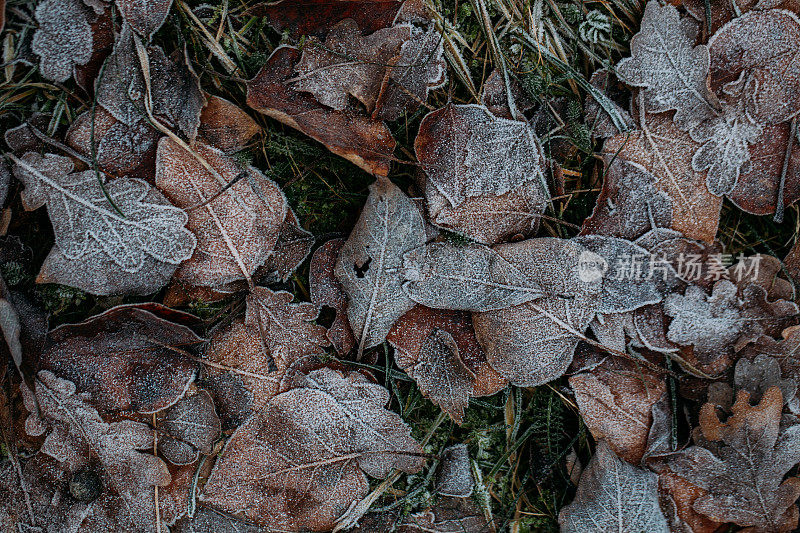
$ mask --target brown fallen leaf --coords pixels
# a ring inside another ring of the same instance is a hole
[[[88,485],[84,482],[70,491],[81,499],[87,499],[92,503],[85,505],[82,513],[69,513],[77,529],[85,522],[89,531],[102,530],[99,526],[138,532],[152,530],[156,517],[154,487],[166,487],[172,481],[169,471],[161,459],[137,450],[152,449],[154,434],[147,425],[129,420],[106,423],[94,408],[87,404],[72,382],[58,378],[49,371],[38,372],[36,383],[36,393],[39,409],[50,430],[39,452],[56,460],[59,466],[75,483],[79,472],[95,480]]]
[[[324,36],[333,26],[346,19],[353,19],[364,33],[370,33],[391,25],[404,2],[403,0],[279,0],[272,2],[261,2],[252,6],[247,13],[257,16],[264,17],[266,22],[278,32],[287,32],[292,38],[297,39],[305,35]]]
[[[496,530],[494,522],[487,519],[476,503],[468,498],[444,498],[435,505],[417,513],[412,514],[404,521],[398,525],[397,531],[401,533],[492,533]]]
[[[326,335],[326,328],[315,323],[319,313],[319,307],[309,302],[293,303],[294,297],[291,293],[284,291],[275,292],[265,287],[255,287],[247,297],[247,311],[244,322],[247,327],[253,328],[259,333],[265,347],[272,358],[283,362],[283,366],[287,366],[301,357],[324,353],[324,348],[330,345]]]
[[[265,530],[252,524],[223,513],[202,506],[193,517],[181,519],[170,531],[178,533],[206,533],[210,532],[229,533],[265,533]]]
[[[40,71],[45,78],[58,82],[66,82],[73,74],[75,66],[85,65],[92,55],[92,29],[89,23],[89,12],[80,0],[45,0],[38,5],[35,13],[39,26],[34,35],[31,47],[34,53],[40,56]]]
[[[26,185],[22,195],[25,208],[31,210],[47,205],[48,214],[53,225],[56,241],[41,270],[39,281],[71,285],[91,293],[103,295],[125,293],[149,294],[161,288],[184,260],[188,259],[195,249],[196,239],[186,227],[188,217],[182,210],[169,204],[162,194],[143,181],[135,178],[119,178],[109,181],[92,171],[73,172],[73,162],[68,158],[47,153],[44,157],[34,153],[28,153],[20,159],[13,156],[15,176]]]
[[[204,341],[188,328],[159,316],[164,308],[156,304],[145,307],[132,304],[118,306],[78,324],[60,326],[49,333],[46,347],[40,358],[39,369],[51,372],[60,378],[73,381],[79,392],[88,394],[88,399],[94,407],[104,412],[133,411],[149,414],[172,405],[182,397],[195,378],[197,366],[189,354],[192,347]],[[170,310],[172,315],[185,315],[179,312]]]
[[[473,322],[478,340],[486,351],[489,364],[512,383],[521,386],[536,386],[556,378],[563,374],[571,362],[575,348],[595,316],[600,294],[602,277],[589,277],[583,280],[578,271],[581,254],[592,253],[573,241],[550,238],[541,238],[495,246],[494,251],[544,288],[546,296],[538,300],[498,310],[473,313]]]
[[[294,65],[299,61],[301,54],[297,47],[279,46],[272,54],[256,77],[248,82],[247,102],[250,107],[286,125],[296,129],[325,145],[332,152],[350,161],[369,173],[379,176],[387,176],[395,146],[395,142],[390,131],[383,122],[352,113],[333,110],[322,105],[311,96],[294,90],[286,83],[292,76]]]
[[[71,125],[65,136],[66,143],[91,161],[96,161],[101,170],[112,175],[138,177],[152,183],[152,178],[155,167],[155,159],[158,139],[161,135],[144,119],[133,125],[128,125],[116,119],[102,108],[98,107],[93,115],[91,110],[79,115]]]
[[[349,353],[357,344],[347,316],[347,295],[334,273],[336,262],[345,240],[338,238],[329,240],[315,251],[310,262],[309,271],[310,299],[320,308],[329,307],[335,311],[335,317],[327,332],[327,336],[338,353],[344,355]]]
[[[156,186],[178,207],[188,210],[189,216],[187,227],[198,236],[198,244],[193,256],[181,266],[175,274],[175,279],[186,283],[221,289],[227,284],[250,277],[257,268],[265,264],[277,241],[281,227],[287,215],[287,203],[280,188],[254,167],[242,167],[232,158],[213,148],[197,143],[194,149],[216,172],[216,176],[209,171],[190,153],[170,138],[164,137],[159,143],[156,164]],[[224,188],[243,173],[247,176],[228,188]]]
[[[235,104],[221,97],[206,94],[206,104],[201,113],[198,135],[204,142],[221,150],[225,153],[230,153],[238,151],[244,148],[252,138],[261,133],[261,127],[245,112]]]
[[[124,20],[142,36],[149,40],[154,33],[162,26],[168,14],[173,0],[115,0],[118,8]]]
[[[415,151],[425,177],[421,187],[425,194],[428,214],[433,223],[450,230],[460,232],[480,242],[491,244],[501,242],[517,234],[530,235],[535,231],[549,195],[544,179],[544,157],[537,137],[528,124],[493,116],[483,106],[450,104],[425,116],[415,141]]]
[[[210,394],[204,390],[194,390],[184,396],[175,404],[157,414],[157,428],[163,433],[158,440],[159,453],[165,458],[174,464],[183,465],[194,463],[200,453],[207,455],[212,453],[212,447],[221,435],[221,423],[216,413],[214,403]]]
[[[569,377],[569,383],[574,392],[581,416],[595,439],[605,441],[618,457],[633,464],[639,464],[645,453],[653,420],[651,411],[654,405],[666,396],[666,384],[664,379],[645,368],[629,361],[613,358],[590,370]]]
[[[614,136],[606,141],[603,148],[606,160],[617,158],[641,165],[652,180],[646,180],[632,169],[626,170],[634,174],[624,179],[632,184],[618,186],[618,196],[610,196],[610,200],[620,211],[619,217],[627,217],[638,222],[634,226],[641,229],[647,222],[640,220],[644,213],[636,208],[643,204],[647,206],[654,219],[660,226],[675,229],[688,238],[709,242],[713,242],[717,229],[722,200],[708,192],[705,185],[706,173],[693,169],[691,160],[699,145],[677,127],[669,114],[643,115],[640,123],[641,131]],[[669,198],[668,203],[660,200],[662,194],[653,198],[629,187],[643,181],[650,184]],[[671,216],[664,215],[664,210],[671,208]],[[607,194],[615,195],[613,187]],[[620,198],[624,201],[620,206]],[[648,223],[647,229],[652,229]]]
[[[348,239],[342,247],[335,268],[335,274],[348,296],[348,315],[350,324],[358,341],[359,358],[364,349],[375,346],[384,341],[394,322],[414,306],[414,302],[403,292],[401,270],[404,253],[420,246],[426,241],[423,219],[416,205],[396,186],[387,179],[379,179],[369,187],[371,192],[361,214]]]
[[[798,510],[794,502],[800,497],[800,481],[793,477],[783,480],[786,473],[800,461],[800,426],[795,425],[783,431],[779,430],[780,416],[783,401],[780,389],[773,387],[767,391],[757,406],[750,405],[748,392],[740,391],[732,408],[733,414],[725,423],[719,421],[713,404],[704,404],[700,414],[700,428],[709,445],[694,445],[669,457],[668,466],[670,470],[707,492],[693,501],[693,509],[718,522],[731,522],[741,526],[749,526],[749,531],[792,531],[798,524]]]
[[[276,279],[285,283],[307,258],[315,242],[314,236],[309,232],[301,227],[296,215],[291,207],[287,205],[287,213],[279,233],[273,252],[267,260],[266,264],[260,270],[266,272],[268,280]]]
[[[410,430],[397,415],[382,408],[389,400],[388,391],[359,373],[347,374],[324,368],[297,377],[295,387],[272,398],[262,411],[252,417],[231,436],[205,485],[201,499],[210,505],[228,512],[240,513],[262,526],[290,531],[324,531],[334,527],[336,519],[367,494],[369,487],[365,474],[382,479],[395,468],[414,473],[422,467],[421,448],[410,436]]]
[[[617,531],[621,533],[648,532],[670,532],[667,522],[659,506],[658,477],[653,473],[625,462],[616,457],[606,442],[600,440],[595,453],[586,469],[582,473],[575,499],[560,511],[559,522],[563,533],[605,533],[611,531]]]

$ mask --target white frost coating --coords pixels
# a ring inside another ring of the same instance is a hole
[[[24,200],[28,209],[34,209],[46,204],[54,230],[57,245],[66,258],[76,260],[100,252],[124,271],[132,273],[140,271],[147,256],[162,262],[176,265],[190,257],[196,244],[194,236],[184,227],[188,219],[185,212],[165,203],[154,203],[148,198],[154,191],[145,181],[121,177],[105,184],[106,193],[125,216],[120,215],[106,196],[94,172],[69,173],[72,165],[63,163],[66,158],[49,154],[44,157],[29,152],[21,159],[16,160],[15,174],[25,185]]]
[[[576,496],[572,503],[561,510],[559,518],[562,533],[669,533],[669,527],[659,505],[658,486],[658,476],[654,473],[634,466],[617,458],[605,441],[600,441],[595,454],[581,476]]]
[[[93,41],[92,30],[87,19],[85,8],[80,0],[46,0],[38,5],[35,16],[40,26],[33,37],[32,48],[33,52],[40,56],[40,71],[45,78],[58,82],[64,82],[72,76],[74,65],[85,65],[91,57]]]
[[[662,6],[654,0],[647,3],[640,32],[635,35],[631,42],[632,57],[623,59],[617,66],[616,71],[621,80],[633,86],[642,87],[645,106],[648,111],[657,113],[676,109],[674,120],[684,129],[689,129],[702,121],[715,115],[718,104],[716,97],[707,86],[709,76],[710,58],[708,47],[704,45],[693,46],[699,28],[695,22],[687,19],[681,20],[676,8],[671,5]]]

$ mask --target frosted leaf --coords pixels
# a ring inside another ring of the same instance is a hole
[[[141,72],[141,67],[135,46],[135,34],[129,25],[124,24],[117,38],[112,52],[103,64],[103,68],[95,83],[96,97],[97,103],[119,121],[131,126],[146,118],[145,102],[146,94],[146,88]]]
[[[598,235],[576,236],[575,241],[604,260],[595,267],[602,268],[602,287],[597,313],[623,313],[643,306],[660,302],[663,298],[658,284],[676,276],[668,264],[660,262],[646,250],[628,240]]]
[[[324,348],[330,344],[326,335],[326,328],[315,323],[320,311],[316,305],[309,302],[293,303],[294,297],[291,293],[284,291],[275,292],[265,287],[254,287],[247,297],[247,313],[245,317],[245,325],[259,332],[266,348],[273,359],[281,359],[286,366],[304,356],[324,353]]]
[[[172,0],[116,0],[116,4],[125,21],[140,34],[147,39],[161,27],[165,20],[172,4]]]
[[[197,235],[198,245],[193,256],[181,266],[174,276],[177,280],[208,287],[219,287],[251,275],[267,261],[279,236],[281,227],[287,215],[287,203],[280,188],[254,167],[242,167],[232,158],[213,148],[197,143],[193,149],[207,161],[222,179],[221,181],[199,163],[196,158],[170,138],[163,137],[159,143],[156,165],[156,185],[174,204],[189,211],[187,228]],[[222,193],[223,188],[242,173],[249,173],[249,179],[241,179]],[[256,184],[260,191],[255,191],[249,180]]]
[[[410,436],[410,430],[396,414],[383,408],[389,399],[389,392],[358,373],[345,374],[323,367],[301,377],[295,387],[272,398],[262,411],[253,416],[230,437],[203,490],[202,500],[224,511],[241,514],[262,526],[291,531],[332,529],[337,518],[368,493],[369,487],[365,473],[377,478],[386,477],[394,467],[410,473],[422,469],[421,448]]]
[[[796,58],[800,52],[800,22],[795,14],[788,10],[751,11],[743,14],[720,28],[708,42],[711,55],[712,88],[729,93],[734,86],[743,93],[742,98],[747,115],[756,123],[776,124],[788,120],[800,110],[800,67]]]
[[[377,176],[387,177],[396,144],[391,132],[383,121],[357,114],[339,111],[320,104],[312,95],[295,90],[288,81],[293,78],[294,66],[300,59],[301,53],[296,47],[280,46],[274,51],[256,77],[248,82],[247,104],[254,109],[321,142],[330,151],[350,161],[364,170]]]
[[[542,238],[495,246],[497,253],[545,289],[546,296],[538,300],[498,310],[474,313],[473,321],[477,338],[486,351],[489,363],[513,384],[520,386],[537,386],[561,376],[569,365],[579,340],[595,316],[601,289],[601,277],[582,279],[579,273],[579,259],[583,252],[592,253],[575,242],[551,238]]]
[[[209,455],[212,451],[212,447],[221,435],[221,424],[215,410],[213,401],[209,393],[200,389],[193,394],[185,396],[174,405],[170,407],[160,414],[157,427],[161,431],[165,433],[158,441],[160,451],[169,460],[175,464],[191,464],[197,457],[197,451]],[[184,458],[189,460],[177,461],[163,453],[165,446],[169,447],[170,442],[177,443],[188,447],[191,452],[190,457]]]
[[[398,12],[405,2],[401,0],[371,0],[367,8],[361,0],[338,0],[334,3],[324,0],[280,0],[272,2],[259,2],[249,9],[248,14],[264,17],[265,22],[279,33],[286,33],[295,40],[307,35],[322,37],[344,19],[353,19],[365,34],[372,33],[390,25],[401,16]]]
[[[206,104],[201,113],[198,134],[206,144],[212,145],[226,153],[232,153],[243,149],[253,137],[261,132],[261,127],[243,110],[233,103],[220,97],[206,94]]]
[[[645,110],[657,113],[676,109],[674,120],[684,131],[715,115],[719,104],[709,87],[709,75],[710,57],[707,45],[695,45],[699,25],[689,19],[681,19],[676,8],[670,5],[661,6],[656,0],[647,2],[640,30],[631,41],[631,57],[623,59],[616,67],[616,73],[622,82],[642,88]]]
[[[87,64],[92,54],[92,30],[87,19],[87,12],[81,0],[45,0],[37,6],[35,15],[39,25],[31,45],[34,53],[40,56],[40,67],[42,75],[46,78],[58,82],[65,82],[72,76],[74,66]]]
[[[698,171],[708,170],[706,182],[709,192],[718,196],[731,193],[735,188],[741,173],[747,173],[750,169],[750,155],[749,146],[757,140],[762,131],[762,125],[752,122],[739,105],[734,107],[725,106],[723,115],[708,120],[694,128],[691,132],[692,138],[703,145],[692,157],[692,167]]]
[[[507,381],[488,364],[485,352],[476,339],[470,314],[465,312],[435,309],[417,305],[395,323],[386,339],[395,348],[395,359],[399,367],[409,373],[415,380],[423,393],[455,419],[460,420],[461,412],[470,396],[484,396],[493,394],[506,387]],[[430,359],[433,354],[429,348],[436,347],[436,338],[445,340],[445,344],[457,349],[446,354],[445,358],[439,357],[435,364]],[[453,377],[442,374],[446,371],[454,372]],[[449,343],[448,334],[456,344]]]
[[[474,485],[470,457],[466,444],[462,443],[450,446],[444,450],[441,455],[441,463],[437,474],[436,485],[436,492],[443,496],[467,498],[473,493]]]
[[[433,328],[422,342],[416,357],[411,357],[401,352],[397,354],[399,366],[413,379],[417,382],[421,392],[459,424],[463,421],[463,413],[473,392],[475,376],[461,360],[458,345],[452,335],[443,329]],[[402,330],[394,335],[402,335]]]
[[[408,251],[421,246],[425,240],[424,222],[418,208],[402,191],[386,179],[379,179],[370,188],[370,193],[361,215],[341,251],[334,272],[349,298],[348,311],[349,320],[359,344],[359,352],[383,342],[393,323],[415,304],[402,290],[401,268],[404,254]]]
[[[496,529],[493,519],[487,520],[482,509],[478,506],[472,498],[462,498],[446,497],[438,499],[437,504],[422,511],[411,514],[406,517],[397,530],[403,533],[494,533]],[[365,531],[376,531],[375,527]],[[381,523],[387,523],[384,518]]]
[[[411,113],[417,110],[421,103],[426,102],[429,90],[440,87],[446,82],[446,63],[443,57],[443,40],[433,24],[425,31],[411,26],[410,37],[401,45],[398,56],[392,59],[383,82],[376,106],[375,117],[391,121],[399,119],[404,113]]]
[[[60,326],[49,333],[47,345],[40,356],[39,365],[41,369],[50,371],[59,377],[72,381],[80,392],[89,394],[87,398],[96,407],[107,412],[132,411],[150,413],[161,410],[177,402],[185,393],[197,374],[197,365],[186,352],[203,341],[188,327],[169,321],[158,315],[166,312],[166,308],[156,304],[138,306],[134,304],[118,306],[79,324]],[[184,317],[182,313],[168,310]]]
[[[559,522],[562,533],[606,533],[612,531],[619,533],[640,533],[645,531],[653,533],[669,533],[667,522],[659,506],[658,476],[652,472],[639,468],[617,458],[605,442],[599,441],[595,454],[582,474],[575,498],[572,503],[562,509],[559,515]]]
[[[407,252],[403,259],[404,293],[417,303],[434,308],[474,311],[485,311],[509,307],[540,298],[545,294],[540,285],[489,247],[477,244],[458,246],[448,243],[431,243],[424,247]]]
[[[212,509],[203,507],[199,509],[192,518],[182,518],[170,531],[177,533],[206,533],[210,532],[221,533],[265,533],[264,529]]]
[[[715,405],[707,402],[700,411],[700,429],[705,440],[714,451],[702,446],[692,446],[669,457],[668,469],[704,491],[693,503],[693,509],[715,521],[753,527],[752,531],[792,531],[798,524],[798,512],[794,502],[800,497],[800,485],[794,477],[783,481],[784,476],[800,461],[800,426],[794,425],[783,431],[779,428],[783,401],[779,387],[772,387],[765,392],[761,401],[755,406],[750,405],[748,392],[739,391],[730,417],[723,424],[718,418]]]
[[[196,244],[195,238],[184,226],[187,222],[187,215],[180,209],[169,205],[164,198],[144,181],[131,178],[118,178],[105,184],[105,194],[94,171],[70,173],[72,165],[68,158],[49,154],[44,157],[29,152],[21,159],[16,159],[15,174],[27,186],[22,197],[28,209],[38,208],[46,203],[59,252],[73,262],[74,269],[82,272],[86,268],[85,259],[100,256],[108,261],[113,269],[127,274],[144,284],[148,283],[148,273],[142,271],[148,257],[174,267],[191,256]],[[85,290],[107,294],[115,291],[113,287],[89,287]],[[123,218],[114,206],[124,213]],[[113,203],[106,196],[106,192]]]
[[[340,251],[344,243],[344,239],[331,239],[317,249],[312,256],[309,268],[309,289],[311,301],[319,306],[332,308],[335,312],[335,317],[327,332],[327,336],[338,353],[347,354],[352,350],[356,343],[353,332],[347,317],[347,295],[334,273],[335,265]]]
[[[521,122],[495,117],[482,106],[450,104],[425,116],[420,126],[420,131],[415,141],[415,150],[419,161],[429,180],[455,208],[468,198],[485,195],[498,196],[514,190],[529,181],[542,181],[544,160],[538,140],[528,124]],[[546,190],[542,194],[546,198]]]
[[[297,74],[294,84],[296,90],[311,93],[320,103],[342,112],[349,107],[349,96],[353,97],[363,104],[369,113],[373,112],[381,89],[388,63],[398,52],[402,43],[411,37],[411,26],[403,25],[380,29],[364,37],[353,19],[345,19],[332,28],[323,44],[314,38],[304,45],[301,58],[295,67]]]
[[[603,151],[606,161],[615,161],[619,158],[640,165],[652,176],[656,190],[666,195],[669,200],[666,209],[672,208],[668,226],[659,224],[660,220],[667,220],[658,207],[662,204],[649,199],[645,190],[628,194],[640,198],[648,198],[648,218],[652,218],[659,227],[667,227],[679,231],[689,238],[712,242],[717,232],[722,199],[708,192],[706,185],[706,173],[692,168],[692,157],[701,145],[674,124],[670,115],[665,113],[656,115],[644,115],[639,122],[643,130],[612,137],[605,142]],[[631,213],[643,200],[631,205],[632,211],[622,201],[625,197],[609,199],[614,206],[621,204],[620,209],[641,221],[643,214],[635,215]],[[649,223],[646,229],[653,229],[653,223]],[[615,167],[613,162],[610,171]]]
[[[287,205],[287,215],[281,227],[273,253],[268,259],[263,269],[268,273],[269,279],[277,279],[284,283],[296,271],[308,256],[315,242],[314,236],[300,225],[296,215],[291,207]]]
[[[702,289],[694,285],[688,285],[684,295],[675,293],[668,295],[664,301],[664,312],[673,318],[667,334],[669,340],[684,345],[693,345],[696,352],[700,355],[722,354],[735,344],[744,331],[745,325],[741,317],[742,302],[738,299],[736,286],[726,280],[721,280],[714,285],[712,295],[708,296]]]
[[[652,410],[654,405],[666,395],[666,380],[648,370],[627,361],[612,361],[604,363],[588,372],[584,372],[570,377],[569,383],[574,392],[581,416],[595,439],[606,441],[610,448],[621,458],[633,464],[639,464],[646,450],[652,422]]]
[[[139,532],[151,530],[155,519],[153,486],[165,487],[170,483],[171,477],[166,465],[162,460],[152,455],[137,450],[152,449],[154,436],[152,431],[147,425],[128,420],[107,424],[99,415],[76,391],[73,383],[56,377],[51,372],[43,371],[38,373],[36,383],[36,394],[40,411],[47,420],[51,428],[39,452],[56,459],[64,469],[71,473],[99,463],[104,493],[117,499],[114,520],[116,528]],[[93,506],[90,511],[89,522],[103,511],[99,506]],[[97,503],[102,503],[105,498],[101,498]]]
[[[760,354],[752,361],[742,358],[737,361],[734,373],[734,383],[737,389],[746,391],[750,394],[751,402],[760,402],[763,395],[770,387],[778,387],[781,391],[784,403],[791,401],[797,393],[798,385],[794,379],[782,379],[780,366],[777,359],[765,354]]]
[[[66,143],[80,153],[88,158],[96,157],[98,166],[105,172],[120,176],[140,177],[144,179],[151,177],[154,170],[157,141],[160,135],[145,119],[131,125],[119,121],[99,106],[93,116],[90,110],[77,117],[68,130],[65,139]],[[91,144],[94,137],[94,148]]]

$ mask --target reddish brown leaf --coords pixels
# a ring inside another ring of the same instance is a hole
[[[347,296],[341,284],[335,276],[334,269],[340,251],[346,240],[338,238],[330,240],[316,250],[312,257],[309,269],[310,300],[320,307],[331,307],[335,312],[335,317],[326,335],[338,353],[344,355],[348,353],[355,347],[356,341],[347,316]]]
[[[410,430],[397,415],[382,408],[389,400],[388,391],[358,373],[345,374],[325,368],[297,377],[295,388],[272,398],[264,409],[251,418],[231,436],[204,489],[202,500],[227,512],[239,513],[266,527],[291,531],[322,531],[334,528],[337,519],[369,492],[366,474],[379,478],[387,476],[393,468],[415,473],[422,467],[421,448],[410,436]]]
[[[281,226],[287,216],[287,203],[280,188],[254,167],[242,167],[232,158],[213,148],[197,143],[194,150],[216,171],[216,176],[210,172],[191,154],[171,139],[165,137],[159,143],[156,165],[156,185],[173,203],[189,212],[188,228],[198,236],[198,245],[192,258],[182,264],[174,278],[187,283],[215,288],[223,288],[227,284],[250,276],[267,261],[279,236]],[[225,190],[226,185],[243,173],[247,176]]]
[[[287,214],[280,230],[273,254],[268,259],[263,269],[271,279],[277,279],[284,282],[296,271],[308,256],[314,244],[315,240],[312,234],[301,227],[296,215],[289,205],[287,208]]]
[[[282,46],[275,50],[257,76],[248,82],[247,102],[250,107],[302,132],[323,144],[334,153],[347,159],[368,172],[380,176],[387,176],[395,145],[391,133],[383,122],[352,113],[333,110],[321,105],[311,96],[292,89],[286,82],[291,78],[294,66],[300,58],[300,51],[294,47]]]
[[[261,132],[261,127],[245,112],[235,104],[218,96],[206,95],[206,104],[201,113],[198,134],[207,144],[214,146],[226,153],[236,152],[244,148],[252,138]]]
[[[193,390],[176,403],[159,414],[157,421],[157,428],[164,433],[158,440],[159,451],[161,455],[174,464],[183,465],[193,463],[197,458],[199,452],[207,455],[211,453],[213,445],[221,435],[221,425],[216,413],[213,400],[210,394],[204,390]]]
[[[80,392],[88,393],[93,406],[104,411],[134,410],[145,413],[158,411],[175,403],[186,391],[196,374],[196,363],[185,353],[193,346],[203,340],[188,328],[166,320],[134,304],[119,306],[79,324],[59,326],[49,334],[47,346],[40,359],[40,369],[49,371],[61,378],[73,381]]]

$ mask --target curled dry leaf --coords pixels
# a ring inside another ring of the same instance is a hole
[[[425,242],[425,231],[422,217],[416,205],[396,186],[386,179],[379,179],[370,188],[370,193],[361,215],[348,239],[342,247],[335,268],[335,274],[348,296],[348,317],[359,344],[359,353],[384,341],[393,323],[414,306],[414,302],[404,293],[402,287],[401,269],[404,253],[420,246]]]
[[[141,35],[148,39],[163,25],[172,4],[172,0],[116,0],[116,4],[124,20]]]
[[[418,305],[404,314],[394,325],[386,338],[395,349],[395,356],[398,366],[409,374],[417,383],[422,393],[451,416],[457,423],[461,422],[470,397],[493,394],[506,386],[506,381],[488,365],[485,354],[475,337],[469,313],[447,310],[437,310]]]
[[[604,363],[588,372],[583,372],[570,377],[569,383],[573,390],[582,417],[595,439],[605,441],[608,445],[620,458],[633,464],[639,464],[647,449],[648,439],[653,421],[652,410],[654,405],[666,396],[666,384],[663,378],[642,367],[626,361],[615,359]]]
[[[185,283],[221,289],[227,284],[249,277],[266,262],[278,239],[281,227],[287,215],[287,203],[280,188],[254,167],[240,167],[234,159],[213,148],[197,143],[194,150],[216,171],[216,175],[205,168],[195,156],[169,138],[163,137],[159,143],[156,165],[156,186],[177,206],[188,211],[188,228],[198,236],[198,244],[193,256],[181,265],[174,278]],[[230,182],[240,178],[241,173],[244,177],[226,189]]]
[[[669,457],[668,469],[704,491],[692,504],[694,510],[718,522],[728,522],[750,527],[753,532],[767,531],[780,532],[793,530],[798,524],[798,511],[795,502],[800,495],[800,481],[793,477],[783,481],[784,475],[800,461],[800,426],[795,425],[784,431],[779,429],[783,401],[779,388],[773,387],[766,391],[761,401],[755,406],[750,405],[748,392],[740,391],[732,408],[733,414],[725,423],[719,421],[713,404],[704,404],[700,414],[700,427],[711,448],[695,445]]]
[[[561,376],[572,361],[573,353],[584,332],[595,316],[601,289],[602,278],[591,276],[585,279],[579,272],[580,257],[592,253],[575,242],[551,238],[542,238],[495,246],[497,253],[544,289],[546,297],[519,305],[497,310],[473,313],[473,321],[477,338],[486,351],[489,364],[513,384],[520,386],[536,386]]]
[[[265,346],[272,358],[281,360],[285,367],[303,356],[324,353],[324,347],[331,345],[326,336],[326,328],[315,323],[319,313],[319,307],[309,302],[293,303],[294,297],[291,293],[284,291],[275,292],[265,287],[255,287],[247,297],[247,313],[245,317],[245,325],[258,331]]]
[[[48,153],[45,157],[30,152],[20,159],[15,158],[15,175],[26,185],[21,197],[28,210],[46,206],[54,229],[56,244],[42,267],[40,281],[68,284],[94,294],[110,294],[130,292],[145,294],[153,292],[163,286],[181,262],[190,257],[195,248],[196,239],[185,227],[188,217],[182,210],[172,206],[159,192],[143,181],[131,178],[117,178],[102,185],[97,174],[92,171],[73,173],[73,164],[70,159]]]
[[[221,423],[216,413],[213,400],[210,394],[204,390],[198,390],[183,397],[175,404],[160,413],[157,422],[157,426],[160,431],[166,434],[161,436],[158,441],[159,451],[164,457],[174,464],[190,464],[196,460],[199,452],[207,455],[211,453],[213,444],[218,440],[221,434]]]
[[[397,415],[382,408],[389,400],[389,392],[359,373],[345,374],[323,367],[306,375],[298,375],[296,387],[272,398],[262,411],[252,417],[231,436],[204,489],[202,500],[225,511],[241,514],[263,526],[290,531],[323,531],[334,527],[336,519],[367,494],[369,487],[365,473],[378,478],[384,478],[395,468],[414,473],[422,467],[421,448],[410,436],[410,430]]]
[[[88,400],[101,411],[132,411],[151,413],[172,405],[183,396],[194,379],[197,371],[196,364],[188,354],[190,349],[204,340],[187,327],[167,320],[156,314],[166,309],[152,303],[150,309],[132,305],[119,306],[79,324],[60,326],[49,333],[46,347],[40,358],[39,369],[49,371],[59,377],[74,382],[79,392],[88,394]]]
[[[329,240],[315,251],[310,262],[309,271],[310,300],[320,307],[329,307],[335,311],[335,317],[327,332],[327,336],[336,350],[340,354],[347,354],[355,347],[356,341],[347,316],[347,296],[339,280],[335,277],[334,270],[340,251],[346,240],[338,238]]]
[[[164,462],[151,454],[137,451],[152,448],[154,435],[147,425],[127,420],[107,424],[76,390],[72,382],[58,378],[48,371],[39,372],[36,382],[36,394],[40,412],[50,426],[50,430],[39,452],[56,460],[62,469],[73,475],[89,469],[102,483],[102,493],[87,509],[82,521],[91,526],[95,522],[110,522],[111,527],[132,531],[150,531],[155,522],[154,487],[167,487],[172,478]]]
[[[250,107],[286,125],[296,129],[325,145],[330,151],[350,161],[369,173],[379,176],[387,176],[395,146],[395,142],[390,131],[383,122],[352,113],[334,110],[323,106],[310,95],[296,91],[286,82],[292,78],[294,66],[300,59],[300,51],[295,47],[279,46],[272,54],[256,77],[248,82],[247,102]]]
[[[261,132],[261,127],[245,112],[235,104],[223,98],[206,94],[206,104],[201,113],[198,135],[204,142],[221,150],[225,153],[231,153],[243,149],[251,139]]]
[[[40,56],[40,67],[42,75],[46,78],[58,82],[65,82],[72,76],[75,65],[85,65],[91,57],[93,38],[86,7],[80,0],[45,0],[38,5],[35,13],[39,26],[34,35],[32,46],[33,52]]]
[[[427,307],[471,311],[483,311],[494,310],[521,304],[544,296],[545,291],[535,278],[526,275],[520,267],[512,264],[491,248],[480,244],[468,244],[460,246],[444,242],[436,242],[405,253],[403,260],[404,293],[414,301]]]
[[[666,533],[670,531],[665,518],[659,506],[658,485],[658,477],[653,473],[630,464],[619,459],[604,441],[599,441],[595,454],[581,476],[576,496],[573,502],[561,510],[559,518],[562,533],[605,533],[609,531],[616,531],[620,533],[659,532]]]
[[[484,106],[450,104],[425,116],[415,142],[415,152],[425,176],[422,188],[425,194],[428,214],[434,224],[466,235],[481,242],[495,244],[517,234],[530,235],[535,231],[549,195],[544,180],[544,157],[537,137],[528,124],[493,116]]]

